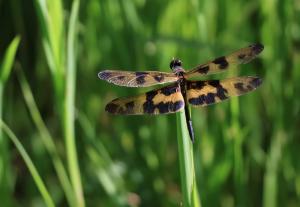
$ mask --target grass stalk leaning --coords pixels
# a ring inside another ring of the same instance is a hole
[[[181,182],[181,186],[183,198],[183,206],[187,207],[196,206],[201,206],[200,201],[198,194],[195,176],[194,164],[193,153],[193,144],[190,139],[187,129],[185,115],[183,111],[176,113],[177,119],[177,128],[178,150],[179,162],[180,168]]]
[[[30,157],[19,140],[16,136],[6,124],[0,118],[0,128],[4,131],[14,144],[18,150],[25,162],[32,176],[34,181],[44,200],[46,204],[46,206],[50,207],[54,207],[55,205],[53,200],[44,183],[35,166]]]

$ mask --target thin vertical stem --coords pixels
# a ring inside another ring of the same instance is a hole
[[[236,203],[240,206],[245,206],[245,184],[244,171],[243,173],[244,167],[244,160],[242,151],[243,137],[241,129],[238,118],[240,109],[239,108],[239,101],[238,99],[234,99],[230,101],[231,119],[231,127],[233,131],[233,146],[234,168],[234,179],[235,191]]]
[[[76,26],[78,14],[79,6],[79,0],[75,0],[73,3],[69,25],[69,28],[67,40],[67,60],[66,91],[66,98],[64,107],[65,137],[66,141],[67,155],[69,170],[72,184],[76,195],[78,206],[85,206],[84,198],[83,193],[80,173],[77,154],[75,138],[75,128],[74,124],[75,118],[75,100],[76,68],[76,59],[75,50]]]

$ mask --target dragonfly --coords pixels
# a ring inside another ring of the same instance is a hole
[[[154,115],[167,114],[184,111],[188,130],[191,141],[194,142],[195,138],[189,106],[198,107],[205,106],[221,102],[231,97],[245,94],[254,90],[261,85],[262,79],[254,76],[234,77],[221,80],[214,79],[210,80],[189,80],[192,78],[213,74],[226,71],[231,66],[241,64],[245,64],[257,57],[257,55],[263,51],[264,47],[261,43],[255,43],[234,52],[226,56],[221,56],[204,64],[201,64],[186,72],[182,66],[182,60],[173,58],[170,64],[171,73],[156,71],[142,71],[138,72],[117,70],[103,70],[98,73],[99,78],[113,84],[128,87],[149,87],[154,85],[170,83],[167,85],[136,96],[116,98],[106,105],[105,109],[109,114],[132,115],[141,115],[145,114]]]

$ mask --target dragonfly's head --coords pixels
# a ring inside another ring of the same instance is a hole
[[[173,72],[178,73],[178,72],[182,72],[184,71],[182,67],[182,61],[179,59],[173,58],[173,59],[170,63],[170,67],[172,71],[173,69]]]

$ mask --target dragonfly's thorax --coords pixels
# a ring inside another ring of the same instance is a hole
[[[170,63],[170,67],[173,72],[178,75],[181,75],[179,74],[184,72],[184,69],[182,67],[182,61],[179,59],[177,59],[173,58],[173,59]]]

